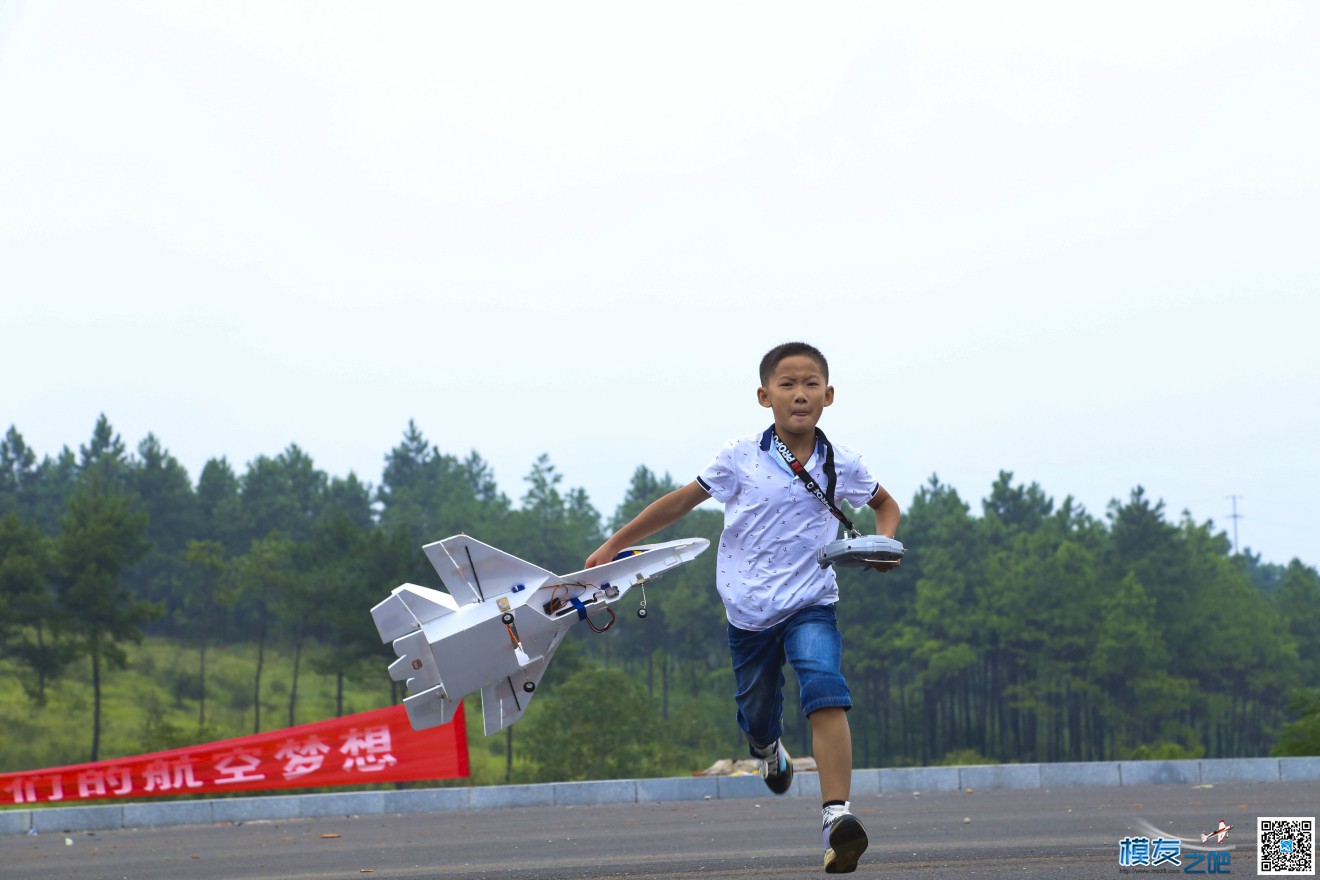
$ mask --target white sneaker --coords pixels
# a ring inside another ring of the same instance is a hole
[[[761,777],[772,792],[778,795],[785,794],[791,785],[793,777],[793,768],[791,758],[779,739],[774,745],[772,753],[765,756],[759,756]]]
[[[826,873],[850,873],[854,871],[861,856],[868,847],[868,838],[860,820],[850,812],[850,803],[822,808],[823,841],[825,849],[824,866]]]

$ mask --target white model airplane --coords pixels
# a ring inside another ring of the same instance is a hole
[[[525,710],[551,658],[572,624],[583,618],[598,632],[613,623],[614,611],[607,608],[630,590],[699,555],[710,545],[706,539],[688,539],[629,548],[605,565],[561,576],[462,534],[423,546],[423,550],[446,586],[448,593],[411,584],[400,585],[370,612],[383,641],[392,643],[399,658],[388,666],[392,679],[405,682],[411,695],[403,701],[414,730],[448,723],[465,694],[481,689],[485,734],[490,735],[516,721]],[[587,614],[603,609],[610,615],[606,627],[597,627]],[[639,616],[645,617],[645,591]]]
[[[1215,838],[1217,843],[1223,843],[1227,833],[1235,826],[1229,825],[1221,819],[1217,828],[1209,833],[1201,833],[1201,841],[1203,844],[1208,842],[1211,838]]]

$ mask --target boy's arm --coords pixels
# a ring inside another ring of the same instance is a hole
[[[702,502],[711,497],[695,480],[694,481],[661,497],[647,507],[634,518],[611,535],[586,561],[585,567],[589,568],[611,561],[617,553],[676,522]]]
[[[872,508],[875,519],[875,533],[891,538],[895,537],[901,516],[899,507],[896,501],[881,485],[868,502],[868,506]],[[873,563],[871,566],[881,571],[887,571],[896,567],[900,564],[901,560]]]

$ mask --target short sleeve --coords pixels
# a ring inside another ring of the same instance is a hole
[[[713,460],[697,477],[698,484],[719,503],[727,503],[737,492],[737,469],[733,461],[735,443],[731,442],[718,452]]]
[[[836,498],[845,500],[855,508],[864,507],[875,495],[879,488],[879,483],[862,459],[854,454],[851,466],[841,481],[842,485],[836,486]]]

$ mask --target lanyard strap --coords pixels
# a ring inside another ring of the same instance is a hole
[[[822,489],[802,463],[798,461],[786,444],[774,433],[772,425],[772,444],[795,476],[802,480],[808,492],[822,502],[839,522],[843,524],[849,537],[856,537],[859,533],[853,523],[838,507],[833,499],[837,477],[834,464],[834,452],[833,447],[820,429],[816,428],[816,439],[823,443],[826,453],[824,468],[828,484],[828,490]]]

